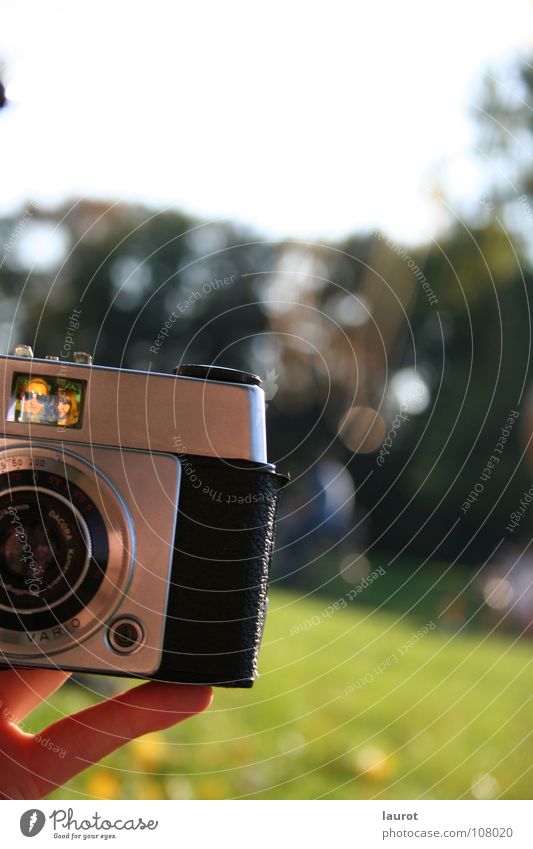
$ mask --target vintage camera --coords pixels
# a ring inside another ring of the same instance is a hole
[[[258,377],[232,369],[195,365],[179,366],[172,375],[95,366],[87,354],[75,354],[72,362],[60,362],[57,357],[34,358],[28,346],[17,346],[14,355],[0,357],[0,372],[3,391],[3,437],[0,449],[0,665],[39,667],[245,688],[253,685],[267,606],[267,585],[279,491],[285,481],[266,460],[265,401]]]

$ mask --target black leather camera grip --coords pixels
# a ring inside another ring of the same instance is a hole
[[[235,462],[238,468],[233,467],[231,461],[216,461],[190,456],[182,466],[182,477],[165,635],[163,661],[156,677],[163,680],[234,687],[251,687],[257,674],[258,655],[266,611],[266,598],[269,568],[274,544],[274,529],[279,492],[287,479],[275,473],[273,467]]]

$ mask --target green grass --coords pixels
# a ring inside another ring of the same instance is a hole
[[[327,618],[320,617],[327,600],[299,600],[296,594],[278,591],[273,593],[261,657],[261,676],[252,691],[217,690],[211,710],[169,731],[127,745],[56,792],[51,798],[288,798],[472,798],[474,785],[477,797],[531,798],[530,747],[527,737],[531,732],[531,645],[504,633],[489,637],[479,632],[454,633],[431,630],[408,649],[404,647],[420,627],[420,620],[352,604]],[[30,718],[33,731],[96,700],[85,687],[74,683],[62,689]],[[297,626],[318,616],[321,622],[297,633]],[[355,689],[352,685],[365,676],[368,682]]]

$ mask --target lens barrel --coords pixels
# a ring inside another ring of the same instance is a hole
[[[35,445],[0,453],[0,651],[6,654],[31,655],[45,651],[49,654],[76,644],[98,628],[103,628],[126,591],[130,578],[134,542],[131,521],[118,493],[98,470],[74,455]]]

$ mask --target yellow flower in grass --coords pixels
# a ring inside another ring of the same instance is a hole
[[[249,742],[245,740],[239,740],[234,742],[229,749],[229,762],[233,764],[247,764],[253,757],[253,749]]]
[[[215,777],[208,777],[201,779],[197,787],[197,798],[205,800],[210,800],[225,799],[229,792],[229,788],[226,782],[222,779]]]
[[[130,763],[131,769],[146,772],[157,772],[161,771],[169,750],[167,742],[164,735],[159,732],[155,732],[144,736],[129,743],[127,751],[130,757]],[[172,747],[171,752],[173,752],[176,747]]]
[[[396,771],[397,765],[393,756],[389,755],[380,747],[376,745],[367,745],[356,752],[355,759],[355,767],[362,777],[370,780],[379,781],[385,780],[391,778]]]
[[[143,778],[139,780],[136,789],[136,795],[138,799],[147,800],[156,800],[165,799],[166,795],[162,784],[158,781],[151,778]]]
[[[91,796],[102,799],[115,799],[120,797],[120,781],[116,774],[111,770],[101,769],[92,770],[89,774],[86,781],[85,792]]]

